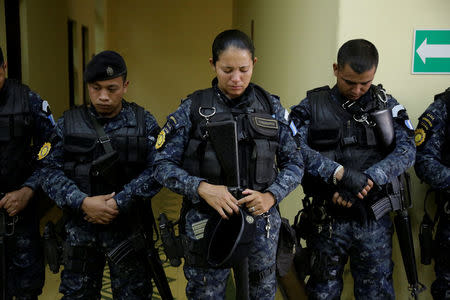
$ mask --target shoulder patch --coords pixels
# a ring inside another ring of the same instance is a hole
[[[50,153],[51,147],[51,143],[47,142],[45,143],[44,143],[40,150],[38,154],[38,160],[42,160],[44,158]]]
[[[291,130],[293,134],[293,136],[296,136],[298,132],[298,131],[293,121],[291,121],[289,127],[290,125]]]
[[[155,145],[155,149],[157,149],[157,150],[162,147],[165,142],[165,136],[166,134],[163,128],[159,134],[157,138],[156,144]]]
[[[412,122],[408,119],[404,121],[406,127],[411,130],[415,130],[414,129]]]
[[[420,146],[425,140],[426,136],[426,132],[421,128],[419,128],[415,130],[415,143],[416,147]]]
[[[427,112],[427,113],[422,115],[419,119],[418,128],[423,128],[425,132],[426,131],[430,130],[434,125],[436,118],[432,112]]]

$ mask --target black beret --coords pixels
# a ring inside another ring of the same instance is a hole
[[[241,213],[231,215],[228,220],[220,218],[217,223],[210,219],[205,229],[205,235],[210,236],[207,254],[207,261],[211,266],[225,268],[234,266],[248,256],[254,239],[254,235],[256,231],[256,221],[254,217],[241,208],[239,208]]]
[[[99,53],[93,57],[86,67],[84,74],[84,82],[91,82],[107,80],[115,78],[123,75],[127,73],[127,70],[125,62],[121,55],[114,51],[107,50]]]

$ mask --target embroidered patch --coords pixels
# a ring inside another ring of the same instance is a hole
[[[208,221],[208,219],[206,219],[193,223],[192,224],[192,229],[196,240],[202,239],[204,237],[204,233],[206,225]]]
[[[414,128],[412,122],[408,119],[409,120],[405,120],[405,124],[408,129],[413,130],[414,130]]]
[[[166,134],[163,128],[159,134],[155,145],[155,149],[158,149],[162,147],[165,142],[165,136]]]
[[[293,135],[293,136],[297,135],[298,131],[293,121],[290,122],[290,127],[292,131]]]
[[[47,143],[44,143],[40,150],[38,154],[38,160],[41,160],[47,156],[50,152],[51,148],[51,144],[49,142],[45,142]]]
[[[177,120],[176,119],[173,115],[169,117],[170,121],[171,119],[172,121],[175,126],[177,124]]]
[[[420,146],[425,140],[426,136],[426,132],[421,128],[419,128],[415,130],[415,144],[416,146]]]

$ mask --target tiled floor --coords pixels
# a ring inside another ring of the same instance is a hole
[[[181,204],[181,197],[165,189],[163,189],[152,201],[153,210],[156,218],[164,211],[170,220],[176,220],[178,217]],[[186,299],[185,292],[186,281],[181,266],[177,268],[171,267],[167,261],[164,265],[165,270],[171,289],[173,296],[177,299]],[[52,274],[47,267],[46,274],[46,283],[42,295],[38,298],[41,300],[51,300],[60,299],[62,295],[58,293],[59,280],[60,280],[59,274]],[[105,269],[102,292],[102,299],[112,299],[109,276],[109,271],[107,267]],[[59,210],[54,206],[41,221],[41,224],[45,224],[49,220],[57,220],[61,214]],[[227,299],[233,299],[234,291],[234,287],[231,280],[227,292]],[[161,299],[156,288],[154,289],[153,299]],[[281,295],[278,291],[276,299],[282,299]],[[164,254],[160,253],[160,257],[164,259]]]

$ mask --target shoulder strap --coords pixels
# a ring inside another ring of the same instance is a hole
[[[130,103],[130,105],[134,111],[136,117],[137,131],[137,135],[140,136],[144,136],[145,134],[146,129],[145,118],[145,112],[144,108],[137,104],[133,102]]]
[[[191,98],[190,115],[191,123],[195,125],[200,123],[200,119],[201,117],[198,111],[202,108],[210,108],[214,107],[214,97],[215,97],[213,88],[208,88],[210,89],[199,90],[187,96],[190,100]]]
[[[103,128],[98,122],[94,116],[92,116],[91,112],[90,114],[86,106],[84,106],[85,110],[85,112],[89,117],[93,125],[98,137],[98,140],[102,145],[104,149],[105,153],[109,153],[114,152],[114,149],[112,148],[111,141],[109,137],[105,132]]]
[[[273,105],[272,100],[271,101],[272,94],[271,94],[258,85],[252,83],[253,86],[255,91],[256,97],[261,100],[264,100],[261,102],[265,109],[265,110],[270,112],[270,114],[274,114],[275,113]]]

